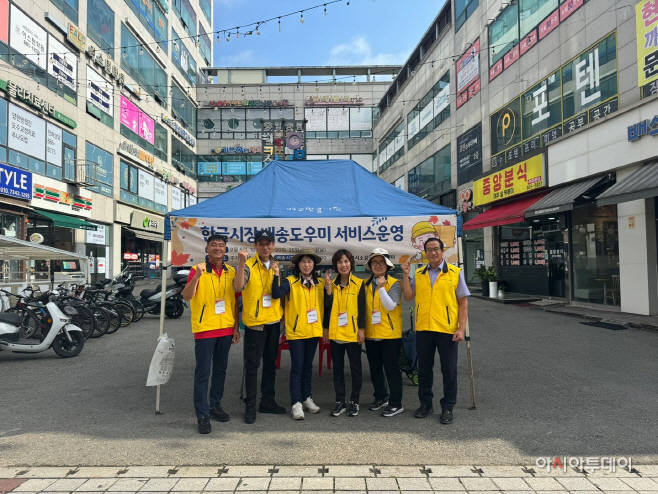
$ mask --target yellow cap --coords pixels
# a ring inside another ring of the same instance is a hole
[[[417,237],[421,235],[430,233],[436,235],[437,233],[435,227],[430,222],[424,221],[415,224],[412,230],[412,239]]]

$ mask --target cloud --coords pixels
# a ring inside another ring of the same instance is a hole
[[[386,65],[403,64],[408,57],[408,53],[402,52],[396,54],[392,53],[382,53],[374,54],[369,42],[365,36],[355,36],[349,42],[340,44],[333,47],[330,52],[330,56],[327,65]]]
[[[245,50],[232,55],[223,56],[219,58],[219,62],[218,66],[230,67],[234,67],[245,66],[252,64],[254,60],[254,54],[253,50]]]

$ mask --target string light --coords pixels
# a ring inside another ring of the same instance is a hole
[[[278,31],[281,32],[281,17],[279,17],[278,20]]]
[[[326,8],[326,4],[324,4],[324,8],[323,15],[325,17],[327,17],[328,13]]]
[[[226,39],[227,42],[230,42],[230,31]]]
[[[300,23],[302,23],[302,25],[305,21],[303,14],[303,10],[301,13],[300,19]]]

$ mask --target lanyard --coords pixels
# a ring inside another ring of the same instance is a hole
[[[347,313],[347,310],[349,297],[351,286],[351,274],[350,277],[348,281],[347,292],[345,304],[345,309],[343,312]],[[343,288],[340,284],[341,289],[339,293],[339,313],[341,313],[341,305],[343,292]]]
[[[373,276],[373,285],[374,289],[372,293],[372,304],[373,312],[375,309],[375,297],[378,290],[375,278]],[[381,311],[381,298],[379,298],[379,311]]]
[[[305,300],[306,306],[307,311],[310,310],[316,309],[317,305],[317,293],[316,291],[317,285],[312,285],[308,290],[304,285],[300,277],[301,288],[305,296]],[[312,291],[312,297],[311,297],[314,301],[313,307],[309,307],[309,302],[308,297],[311,293]]]
[[[265,290],[265,286],[263,283],[263,276],[261,270],[261,263],[264,270],[266,268],[265,267],[261,260],[259,258],[260,263],[257,263],[258,266],[259,278],[261,282],[262,292],[261,294],[264,295]],[[267,280],[268,286],[272,287],[271,286],[270,271],[266,269],[267,273]],[[271,260],[270,263],[272,262]]]
[[[211,271],[210,276],[211,274],[211,282],[213,289],[213,290],[215,297],[215,301],[220,300],[217,296],[217,292],[215,291],[213,274]],[[225,274],[223,275],[224,281],[224,287],[223,294],[225,297],[226,293],[226,281],[227,275]],[[223,274],[218,274],[218,277],[221,278]],[[217,270],[218,273],[221,273],[221,270]],[[218,284],[218,289],[219,287],[219,282]],[[222,270],[223,272],[223,268],[222,266]],[[214,273],[214,269],[213,267],[213,271]]]

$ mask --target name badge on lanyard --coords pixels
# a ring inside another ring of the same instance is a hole
[[[371,319],[371,324],[380,324],[381,322],[381,312],[379,311],[374,311],[373,309]]]
[[[310,309],[312,310],[307,310],[307,322],[310,324],[315,323],[318,321],[318,317],[317,310],[315,309]]]
[[[224,314],[225,312],[225,300],[217,300],[215,303],[215,314]]]
[[[338,326],[341,327],[347,326],[348,322],[348,320],[347,313],[345,312],[338,314]]]
[[[265,308],[268,308],[272,306],[272,296],[270,295],[263,295],[263,302],[262,306]]]

